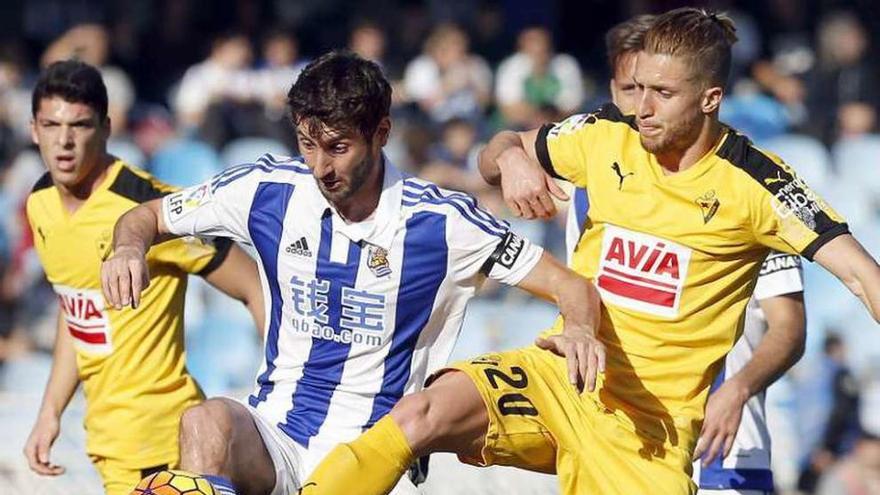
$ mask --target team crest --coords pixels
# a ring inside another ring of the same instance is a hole
[[[391,274],[391,270],[388,258],[388,252],[383,248],[376,246],[370,245],[368,252],[368,267],[376,277],[384,277]]]
[[[696,203],[700,206],[705,224],[709,222],[714,216],[720,206],[720,201],[717,199],[715,189],[708,191],[703,195],[696,199]]]

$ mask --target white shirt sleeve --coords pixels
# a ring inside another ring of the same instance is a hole
[[[771,252],[762,265],[754,291],[754,297],[759,300],[803,291],[803,276],[800,256],[775,252]]]
[[[475,205],[475,200],[468,198],[474,208],[466,208],[465,214],[447,216],[448,221],[453,223],[449,226],[447,239],[452,269],[457,280],[471,279],[478,276],[488,277],[507,285],[516,285],[535,267],[542,255],[543,249],[511,231],[508,224]]]
[[[254,179],[260,173],[253,170],[254,165],[250,164],[230,168],[215,176],[210,180],[169,195],[165,196],[162,202],[162,215],[168,230],[175,235],[215,236],[226,237],[240,242],[251,243],[248,227],[248,217],[256,186]]]
[[[528,76],[529,66],[529,61],[520,54],[514,54],[503,61],[499,66],[497,72],[495,92],[496,101],[500,104],[505,105],[518,103],[524,101],[524,79]]]

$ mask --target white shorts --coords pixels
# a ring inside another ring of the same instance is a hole
[[[318,464],[335,445],[312,445],[308,448],[304,447],[285,434],[277,425],[272,423],[245,401],[238,401],[245,406],[251,415],[274,465],[276,483],[270,495],[289,495],[293,493],[297,493],[303,483]],[[412,495],[420,493],[415,485],[405,475],[389,495]]]

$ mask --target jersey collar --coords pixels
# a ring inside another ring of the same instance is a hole
[[[376,209],[370,217],[365,220],[358,222],[346,223],[332,206],[327,205],[334,218],[333,225],[333,230],[356,242],[364,241],[387,250],[390,249],[402,215],[401,204],[402,198],[403,176],[399,169],[394,166],[383,153],[384,173],[382,191]]]

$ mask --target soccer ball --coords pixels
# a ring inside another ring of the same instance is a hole
[[[218,495],[212,485],[204,478],[196,474],[184,471],[174,470],[163,470],[150,475],[141,480],[130,495]]]

